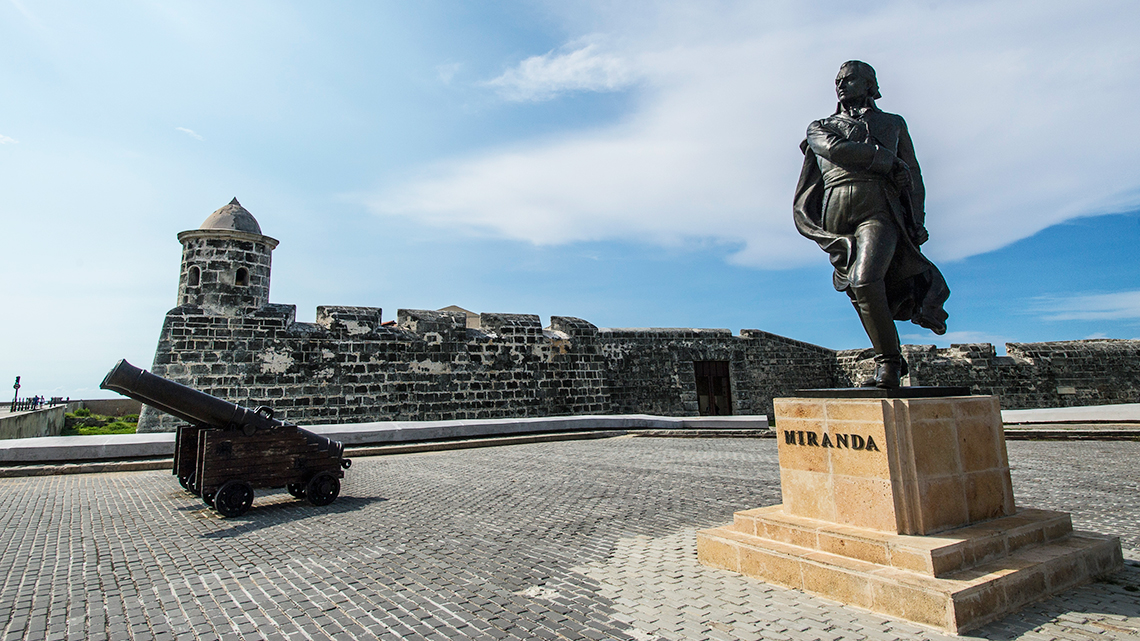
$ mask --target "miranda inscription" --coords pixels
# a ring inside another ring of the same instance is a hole
[[[865,437],[857,434],[835,434],[833,442],[828,432],[823,432],[821,439],[819,433],[799,430],[784,430],[785,445],[812,446],[830,448],[845,448],[854,450],[875,451],[880,451],[871,434]]]

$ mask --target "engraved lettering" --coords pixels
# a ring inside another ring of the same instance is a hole
[[[783,430],[785,445],[793,445],[823,447],[828,448],[846,448],[856,450],[875,452],[882,451],[871,435],[865,437],[857,434],[830,434],[826,432],[818,433],[810,431],[801,431]]]

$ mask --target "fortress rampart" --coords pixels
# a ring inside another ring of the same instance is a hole
[[[903,352],[911,371],[911,385],[960,385],[970,387],[974,393],[999,395],[1003,409],[1077,406],[1140,402],[1140,341],[1121,339],[1089,339],[1084,340],[1034,343],[1006,343],[1007,356],[997,356],[993,345],[986,343],[953,345],[942,349],[929,345],[904,345]],[[873,366],[871,349],[837,351],[838,379],[846,386],[869,374]]]
[[[471,328],[463,312],[399,310],[395,325],[382,325],[380,308],[318,306],[316,323],[295,322],[295,306],[268,304],[245,316],[227,317],[209,314],[196,306],[181,306],[166,314],[152,372],[246,406],[269,405],[285,420],[301,423],[335,423],[377,420],[438,420],[620,413],[698,415],[699,405],[693,361],[727,362],[731,373],[730,403],[721,413],[758,414],[769,412],[773,394],[834,384],[835,360],[831,350],[753,330],[734,337],[728,330],[670,329],[600,329],[582,319],[555,316],[545,330],[536,315],[483,313]],[[176,425],[173,418],[146,408],[140,420],[140,431],[168,431]]]
[[[235,200],[206,219],[201,228],[178,234],[184,248],[178,291],[179,306],[166,313],[151,371],[241,405],[270,405],[281,419],[304,424],[399,420],[430,420],[640,413],[673,416],[708,414],[771,414],[772,398],[792,394],[796,389],[853,385],[873,369],[871,350],[836,351],[758,330],[667,328],[600,328],[580,318],[554,316],[545,329],[537,315],[486,313],[472,316],[460,311],[399,310],[394,322],[383,323],[380,307],[318,306],[314,323],[295,322],[295,306],[269,303],[271,254],[279,242],[261,234],[257,221]],[[1134,402],[1140,398],[1140,340],[1090,340],[1007,345],[1008,356],[998,357],[992,345],[904,346],[913,384],[970,386],[977,393],[998,394],[1004,408],[1022,408]],[[138,423],[141,432],[174,430],[174,419],[147,407]]]

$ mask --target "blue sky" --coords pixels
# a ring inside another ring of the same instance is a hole
[[[180,248],[175,237],[236,196],[281,244],[275,252],[271,301],[298,305],[298,320],[311,320],[319,304],[374,305],[393,319],[397,309],[460,305],[472,310],[580,316],[600,326],[679,326],[757,328],[836,348],[864,347],[866,340],[845,297],[831,290],[826,256],[791,226],[790,205],[806,124],[834,109],[832,78],[843,60],[863,58],[878,69],[884,109],[906,116],[927,183],[929,255],[939,263],[953,291],[947,337],[900,323],[906,343],[994,342],[1140,337],[1140,287],[1134,254],[1140,229],[1140,128],[1132,127],[1138,96],[1140,5],[1134,2],[730,2],[432,2],[45,2],[5,0],[0,9],[0,380],[23,376],[24,393],[95,398],[101,377],[119,357],[149,366],[165,310],[174,306]]]

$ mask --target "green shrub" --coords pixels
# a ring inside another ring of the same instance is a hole
[[[77,428],[78,434],[89,435],[126,434],[132,434],[136,432],[137,427],[137,423],[130,423],[122,421],[114,421],[100,427]]]
[[[87,408],[80,408],[71,414],[76,417],[86,417],[91,415],[91,411]]]
[[[90,435],[128,434],[136,433],[138,415],[128,415],[121,417],[114,417],[95,414],[91,414],[89,410],[85,410],[65,414],[65,424],[61,436]]]

